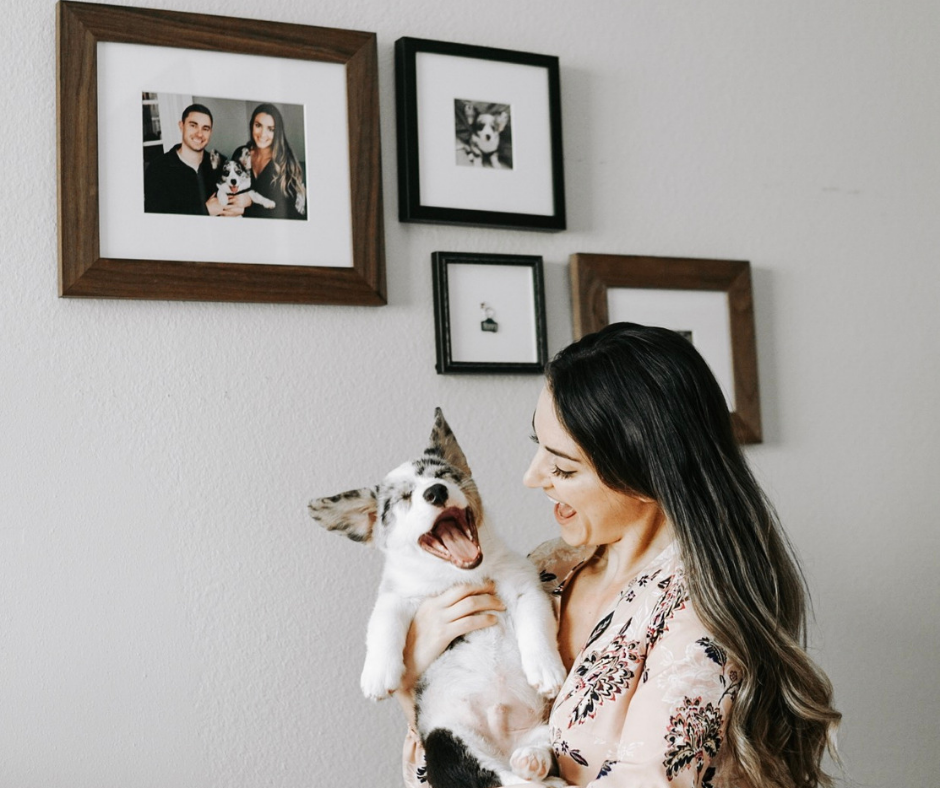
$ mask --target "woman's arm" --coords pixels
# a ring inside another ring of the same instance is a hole
[[[404,653],[405,672],[399,689],[395,693],[407,720],[408,729],[403,748],[402,764],[404,785],[408,788],[424,788],[418,772],[423,771],[424,753],[417,729],[415,715],[415,688],[422,674],[446,649],[454,639],[496,623],[496,612],[504,610],[503,602],[495,595],[495,586],[491,581],[482,586],[458,585],[435,597],[428,598],[420,605],[408,632]]]
[[[410,725],[414,725],[414,690],[422,674],[447,648],[454,640],[473,631],[494,625],[497,620],[495,613],[505,609],[503,603],[495,594],[495,585],[490,580],[483,586],[457,585],[437,596],[428,598],[420,605],[408,632],[404,653],[405,670],[400,689],[395,693]]]

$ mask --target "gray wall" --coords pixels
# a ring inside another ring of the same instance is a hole
[[[933,2],[597,0],[588,5],[558,0],[441,4],[425,0],[290,0],[266,7],[244,0],[142,1],[145,5],[378,32],[389,303],[382,309],[57,299],[56,292],[54,3],[3,3],[7,23],[4,139],[17,153],[5,157],[0,288],[0,785],[18,788],[396,785],[402,723],[393,704],[369,705],[357,692],[364,629],[380,565],[365,549],[313,529],[304,510],[307,498],[370,482],[423,445],[435,405],[442,404],[474,466],[496,522],[516,548],[529,548],[555,531],[541,495],[519,485],[529,456],[528,425],[541,384],[531,377],[440,377],[435,374],[429,255],[436,250],[539,254],[545,257],[551,350],[571,338],[566,258],[578,251],[747,259],[753,262],[765,443],[747,450],[802,555],[815,600],[812,652],[831,675],[845,720],[840,739],[849,779],[863,786],[931,786],[938,772],[938,534],[940,270],[940,8]],[[569,231],[559,234],[405,225],[397,222],[393,43],[405,35],[556,54],[561,56]]]

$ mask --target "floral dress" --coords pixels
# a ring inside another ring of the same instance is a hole
[[[575,661],[551,711],[549,721],[553,746],[562,776],[572,785],[599,788],[663,788],[670,786],[705,788],[734,788],[729,752],[724,746],[728,716],[741,674],[711,637],[692,608],[677,547],[674,541],[647,565],[621,591],[612,607],[602,615]],[[544,587],[550,592],[558,612],[565,588],[594,553],[594,548],[571,548],[559,539],[539,546],[529,557],[540,569]],[[406,787],[425,785],[423,778],[423,751],[413,729],[404,743],[404,775]]]
[[[652,560],[621,591],[612,608],[602,615],[577,657],[549,715],[552,743],[562,776],[573,785],[601,788],[649,788],[664,786],[697,786],[701,788],[733,788],[728,753],[723,747],[727,719],[741,676],[701,623],[691,606],[678,549],[674,541]],[[543,583],[559,607],[566,586],[593,553],[591,549],[570,548],[559,540],[542,545],[530,557],[542,571]]]

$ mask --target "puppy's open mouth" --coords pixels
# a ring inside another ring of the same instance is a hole
[[[437,517],[431,529],[419,538],[418,543],[424,550],[451,563],[461,569],[473,569],[481,563],[483,557],[472,512],[468,508],[448,507]]]

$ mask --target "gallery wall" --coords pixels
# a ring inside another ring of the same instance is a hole
[[[377,32],[389,305],[378,308],[69,299],[57,298],[55,4],[4,2],[4,172],[0,233],[0,781],[2,788],[207,788],[396,785],[403,723],[394,704],[365,702],[358,689],[364,632],[381,562],[366,549],[315,529],[305,512],[308,498],[370,483],[423,446],[436,405],[442,406],[473,466],[495,524],[520,551],[554,535],[554,524],[543,496],[519,483],[530,455],[529,422],[540,387],[538,376],[439,376],[435,372],[430,258],[434,251],[536,254],[545,260],[549,347],[554,352],[572,339],[567,259],[574,251],[750,260],[753,269],[764,443],[746,450],[802,557],[814,604],[810,649],[835,684],[846,786],[922,786],[937,782],[940,692],[934,665],[940,643],[940,602],[937,471],[940,466],[940,310],[940,155],[940,6],[924,0],[897,3],[597,0],[587,5],[556,0],[443,4],[422,0],[145,1],[154,7]],[[568,230],[557,234],[398,223],[393,42],[404,35],[551,54],[560,57]]]

